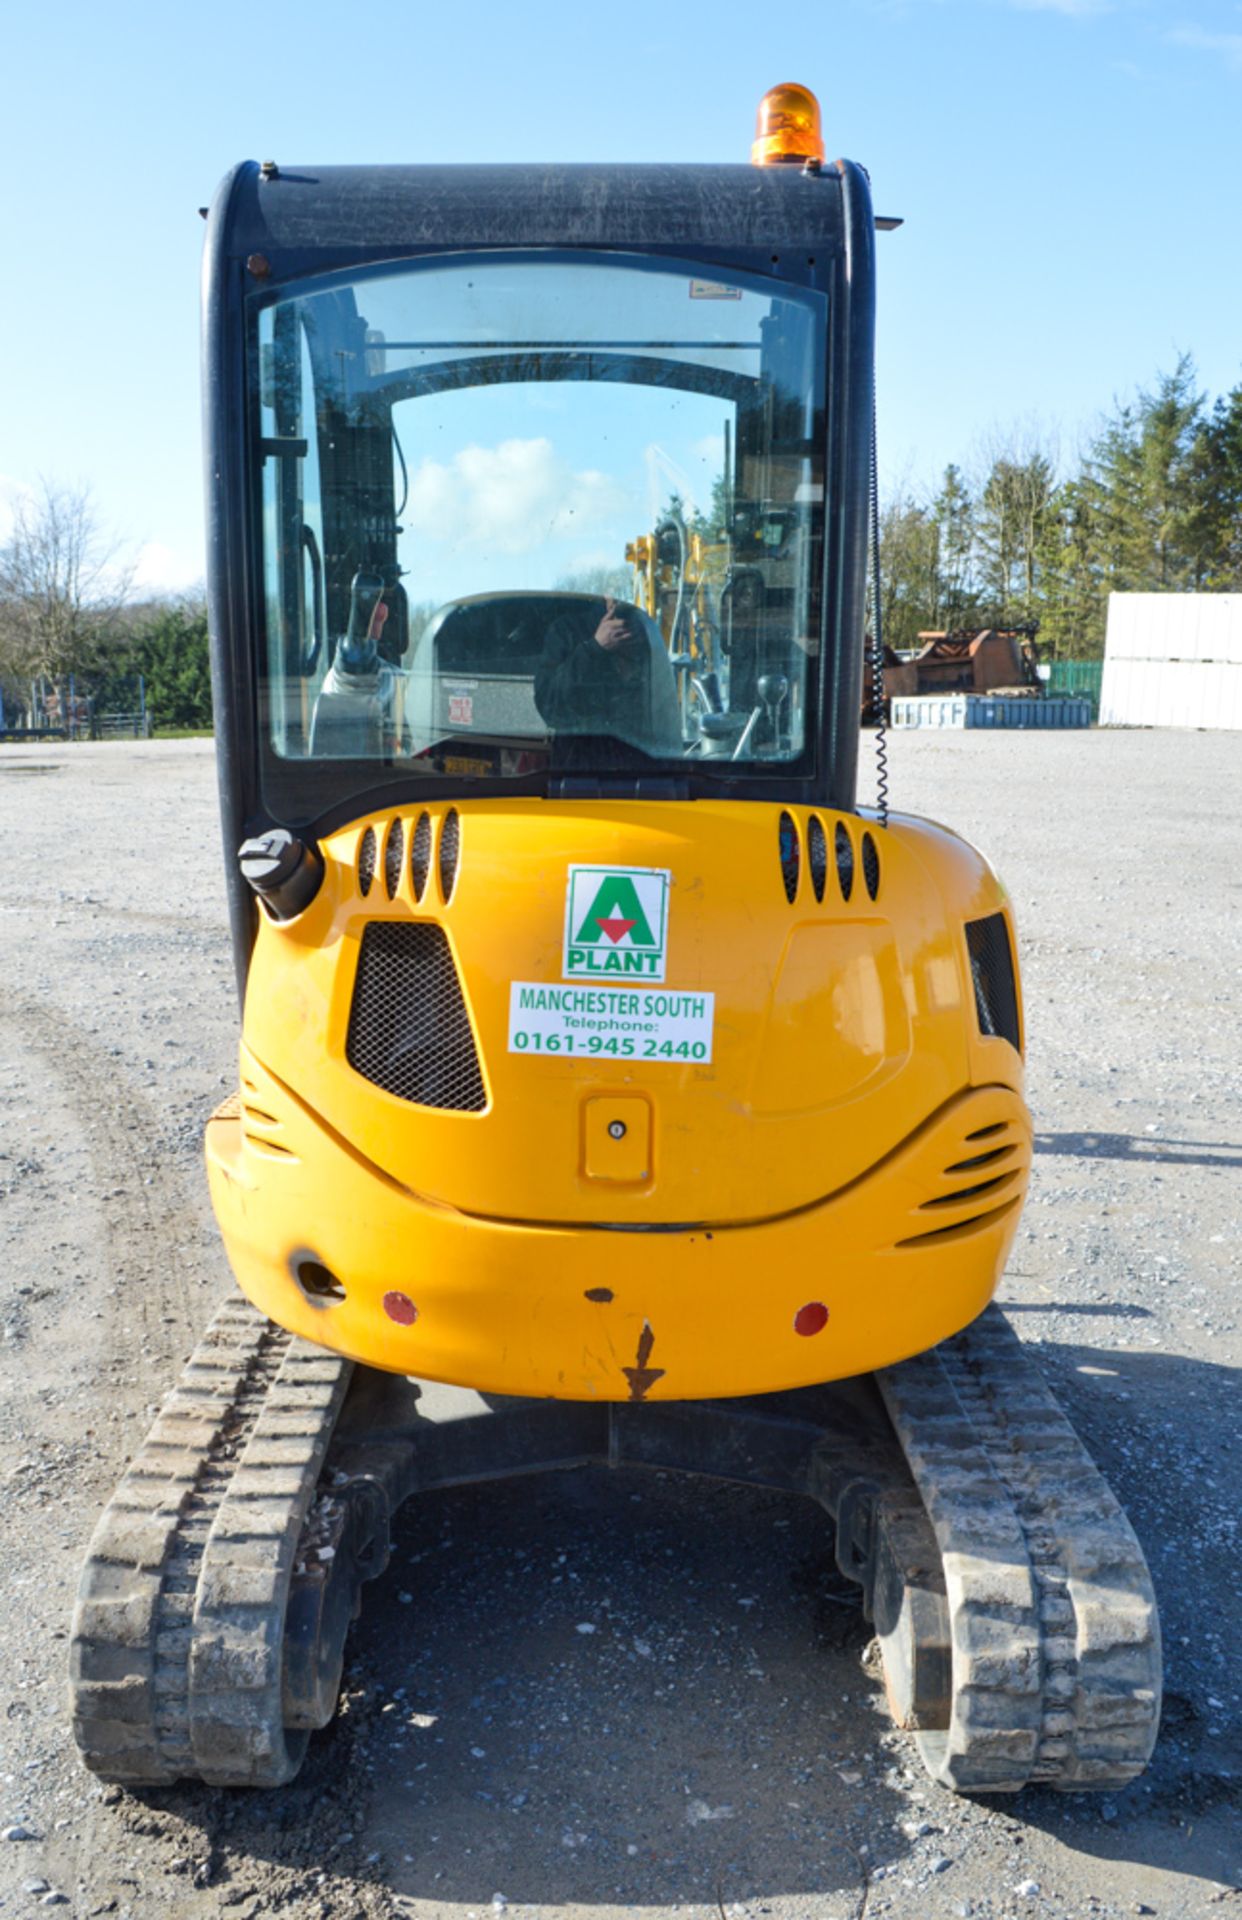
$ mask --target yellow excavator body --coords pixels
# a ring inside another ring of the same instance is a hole
[[[858,734],[870,597],[873,681],[882,655],[873,391],[874,228],[867,175],[853,162],[826,163],[814,95],[784,82],[761,102],[752,165],[318,167],[243,162],[223,182],[209,217],[203,308],[213,689],[230,922],[242,1004],[241,1089],[206,1128],[212,1200],[242,1292],[216,1314],[97,1529],[81,1578],[70,1651],[75,1737],[88,1767],[123,1786],[283,1786],[334,1713],[363,1589],[389,1564],[393,1516],[417,1492],[573,1465],[690,1472],[813,1499],[829,1519],[832,1555],[876,1637],[889,1707],[938,1784],[961,1793],[1124,1788],[1147,1764],[1160,1714],[1160,1629],[1148,1567],[1123,1513],[991,1298],[1015,1234],[1031,1168],[1016,935],[1005,893],[985,860],[949,830],[889,810],[885,737],[876,738],[875,809],[859,806]]]
[[[305,912],[285,922],[262,916],[246,996],[239,1096],[209,1124],[207,1148],[214,1204],[238,1282],[263,1313],[296,1333],[375,1367],[504,1394],[607,1400],[718,1397],[774,1390],[866,1372],[931,1347],[978,1316],[1001,1276],[1026,1189],[1031,1145],[1018,1047],[983,1028],[966,928],[1001,917],[1010,954],[1017,953],[1005,893],[983,858],[948,830],[895,814],[885,827],[854,814],[729,801],[573,803],[521,799],[389,811],[323,836],[324,881]]]

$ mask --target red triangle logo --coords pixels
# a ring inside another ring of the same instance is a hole
[[[618,917],[601,918],[597,918],[596,923],[607,937],[614,945],[628,932],[636,925],[635,920]]]

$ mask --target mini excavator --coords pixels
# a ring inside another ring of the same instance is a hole
[[[751,165],[238,167],[209,211],[204,282],[209,581],[218,762],[233,942],[243,1007],[239,1091],[207,1124],[210,1194],[240,1293],[219,1311],[99,1524],[82,1576],[71,1645],[74,1729],[86,1765],[111,1782],[280,1785],[334,1714],[349,1624],[386,1561],[395,1510],[422,1489],[587,1462],[702,1473],[816,1499],[879,1642],[889,1706],[936,1780],[961,1792],[1119,1787],[1143,1769],[1159,1719],[1160,1638],[1149,1572],[1128,1521],[991,1300],[1016,1231],[1032,1156],[1013,912],[989,864],[950,830],[856,799],[870,548],[874,553],[873,286],[876,221],[863,169],[825,161],[814,96],[783,85],[763,101]]]

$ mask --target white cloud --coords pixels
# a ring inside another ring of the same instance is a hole
[[[412,475],[406,519],[413,532],[427,539],[457,548],[483,548],[512,555],[531,551],[551,539],[582,533],[625,505],[625,494],[615,481],[596,469],[573,471],[546,438],[505,440],[491,449],[473,444],[459,450],[447,464],[426,458]]]
[[[161,594],[178,592],[203,582],[204,567],[202,557],[191,561],[161,542],[146,542],[138,551],[133,565],[132,584],[138,594]]]
[[[1084,17],[1114,11],[1113,0],[1009,0],[1009,4],[1022,11],[1048,11],[1071,17]]]
[[[1224,56],[1226,63],[1235,69],[1242,70],[1242,33],[1224,33],[1208,31],[1192,25],[1185,25],[1170,30],[1165,37],[1172,43],[1199,50],[1218,53]]]

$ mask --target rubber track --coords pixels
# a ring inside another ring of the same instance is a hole
[[[350,1363],[293,1338],[235,1297],[217,1313],[96,1529],[82,1573],[72,1631],[71,1680],[75,1736],[88,1768],[121,1784],[165,1784],[187,1776],[218,1785],[278,1785],[294,1776],[306,1736],[285,1736],[281,1707],[283,1621],[294,1553],[351,1371]]]
[[[1146,1562],[1125,1514],[998,1308],[992,1306],[972,1326],[937,1348],[876,1376],[932,1524],[943,1559],[952,1628],[953,1692],[949,1729],[917,1736],[923,1758],[934,1778],[960,1792],[1010,1792],[1036,1781],[1067,1790],[1119,1788],[1143,1770],[1155,1741],[1161,1698],[1161,1654],[1157,1608]]]

